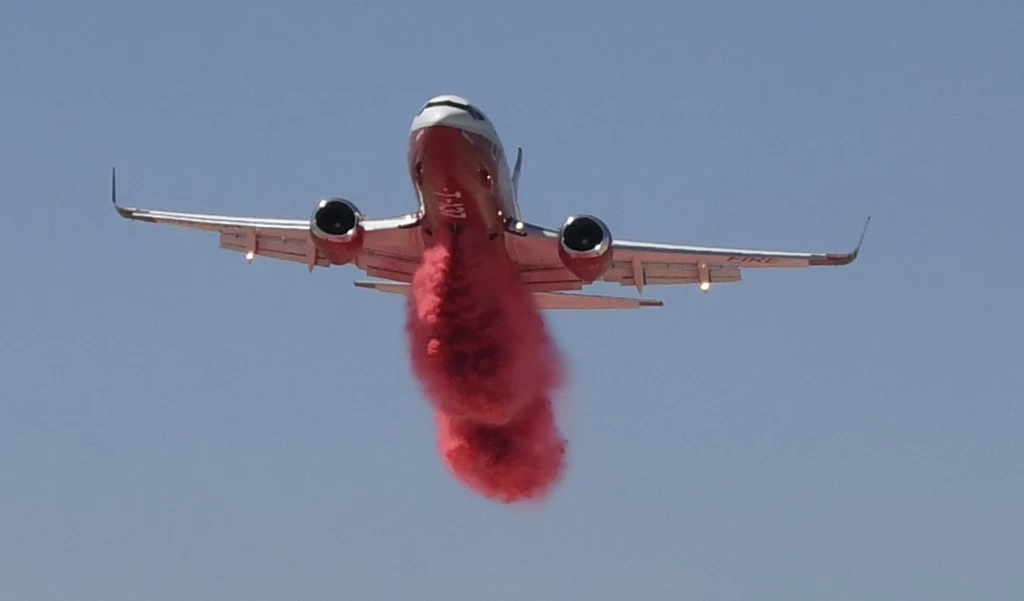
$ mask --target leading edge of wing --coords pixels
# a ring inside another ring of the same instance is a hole
[[[121,217],[132,220],[154,223],[172,223],[204,229],[217,228],[247,228],[298,231],[308,231],[309,219],[248,217],[215,214],[178,212],[121,206],[117,200],[116,169],[112,167],[111,182],[111,201],[116,211]],[[362,223],[365,231],[370,232],[413,228],[420,223],[422,217],[417,211],[392,217],[364,219]]]
[[[793,259],[805,261],[808,266],[840,266],[852,263],[859,255],[871,219],[869,215],[864,224],[859,240],[852,251],[844,253],[819,253],[745,249],[683,245],[675,245],[658,243],[621,240],[613,241],[612,248],[621,250],[660,252],[729,257],[744,256],[758,256],[782,259]]]
[[[117,203],[116,168],[112,168],[111,177],[111,201],[115,209],[120,216],[127,219],[152,223],[175,223],[182,225],[197,227],[230,227],[286,230],[304,230],[308,228],[308,220],[295,219],[241,217],[237,216],[166,211],[123,206]]]

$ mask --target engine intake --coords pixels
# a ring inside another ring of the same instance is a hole
[[[355,237],[362,217],[357,207],[351,202],[345,199],[337,198],[328,198],[320,201],[311,219],[311,229],[315,235],[326,240],[345,242]]]
[[[612,254],[611,255],[612,236],[606,225],[598,218],[588,215],[575,215],[568,218],[561,228],[559,234],[560,243],[559,254],[566,268],[586,282],[592,282],[601,277],[611,264]]]
[[[361,248],[362,242],[362,229],[361,224],[363,216],[354,203],[342,198],[328,198],[320,201],[310,220],[310,230],[314,244],[334,264],[346,264],[355,258]]]

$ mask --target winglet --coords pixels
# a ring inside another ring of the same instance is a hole
[[[112,166],[111,177],[111,200],[116,211],[124,218],[131,218],[134,210],[119,206],[117,202],[116,183],[116,168]]]
[[[818,255],[811,258],[809,264],[813,266],[840,266],[852,263],[858,256],[868,228],[871,218],[872,217],[868,216],[863,227],[862,233],[854,250],[848,253],[827,253],[823,255]]]
[[[514,192],[518,195],[518,184],[522,168],[523,160],[523,148],[518,146],[516,160],[514,165],[512,179]]]

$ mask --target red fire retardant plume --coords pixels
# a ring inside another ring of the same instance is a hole
[[[439,447],[448,466],[464,484],[482,494],[506,503],[532,498],[540,498],[550,491],[563,473],[565,444],[556,426],[551,405],[545,398],[532,405],[510,424],[505,426],[490,426],[451,417],[440,411],[437,416],[439,431]]]
[[[489,497],[508,502],[544,495],[562,474],[565,444],[555,424],[551,401],[562,381],[562,361],[530,293],[520,285],[516,271],[503,252],[499,242],[472,231],[465,231],[427,250],[412,282],[407,325],[413,370],[438,413],[440,448],[449,466],[463,483]]]
[[[493,425],[507,424],[539,396],[545,396],[560,384],[561,368],[558,353],[547,334],[543,320],[530,293],[519,284],[518,275],[498,243],[471,230],[426,251],[421,265],[413,279],[408,327],[412,345],[412,366],[437,409],[455,416]]]

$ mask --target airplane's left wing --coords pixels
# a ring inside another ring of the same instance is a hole
[[[698,284],[705,292],[713,283],[740,282],[744,270],[754,268],[788,268],[847,265],[857,259],[870,217],[856,246],[852,251],[844,253],[798,252],[664,244],[613,239],[606,252],[610,256],[607,268],[597,280],[635,287],[641,292],[646,285],[669,285]],[[587,284],[570,270],[560,257],[560,231],[516,221],[510,228],[509,248],[518,265],[522,280],[530,289],[550,291],[578,290]]]
[[[166,211],[121,206],[117,203],[115,178],[112,172],[111,197],[116,211],[125,219],[216,232],[220,233],[220,248],[244,253],[248,262],[259,256],[305,264],[311,271],[315,266],[328,267],[333,263],[312,242],[309,219],[280,219]],[[353,264],[369,275],[397,281],[410,281],[419,262],[423,247],[419,230],[420,218],[418,212],[391,218],[362,220],[363,242]]]

